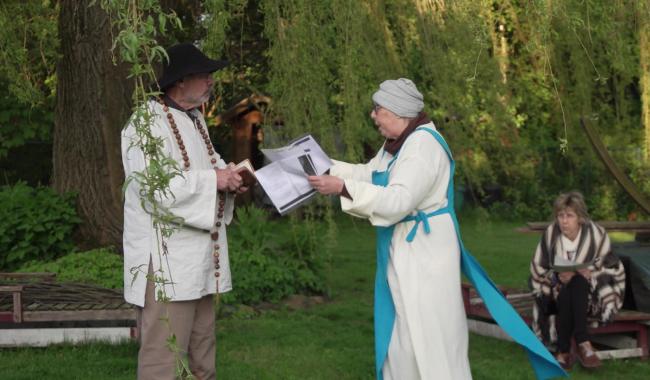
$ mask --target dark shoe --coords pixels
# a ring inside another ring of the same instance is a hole
[[[562,367],[565,371],[571,370],[575,363],[575,358],[573,354],[569,353],[556,353],[555,357],[558,362]]]
[[[593,347],[589,341],[585,341],[578,345],[578,359],[581,365],[585,368],[597,368],[601,366],[601,361],[598,357]]]

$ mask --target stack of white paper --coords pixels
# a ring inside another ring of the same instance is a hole
[[[280,214],[284,215],[308,200],[317,192],[308,184],[307,175],[323,175],[332,165],[331,161],[311,135],[307,135],[290,142],[287,146],[276,149],[262,149],[263,153],[271,163],[255,172],[258,181],[265,191]]]

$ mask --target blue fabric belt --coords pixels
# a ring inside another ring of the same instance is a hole
[[[411,221],[415,221],[416,223],[412,228],[407,236],[406,241],[408,242],[412,242],[416,235],[420,223],[422,222],[425,233],[428,234],[430,233],[430,228],[428,218],[439,215],[452,212],[448,206],[427,214],[420,210],[417,210],[417,215],[409,215],[402,219],[399,223]]]

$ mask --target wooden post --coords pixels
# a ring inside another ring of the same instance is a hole
[[[22,296],[21,292],[22,290],[22,286],[18,286],[19,290],[14,292],[13,295],[13,306],[14,322],[17,323],[21,323],[22,321]]]
[[[641,357],[643,360],[647,360],[649,356],[648,335],[647,330],[649,329],[643,324],[641,324],[639,329],[637,333],[637,339],[638,347],[641,348]]]
[[[5,292],[7,293],[11,292],[13,296],[13,323],[20,323],[23,321],[22,314],[22,297],[23,285],[16,285],[14,286],[0,286],[0,292]]]
[[[233,123],[233,133],[234,137],[233,146],[233,158],[236,163],[248,158],[254,165],[253,152],[253,147],[256,142],[257,137],[254,133],[256,125],[260,125],[263,121],[263,117],[261,112],[257,110],[251,110],[245,114],[237,117]],[[237,197],[237,203],[238,205],[250,203],[252,199],[252,188],[251,190]]]

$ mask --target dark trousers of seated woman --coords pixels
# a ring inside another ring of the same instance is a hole
[[[575,337],[576,345],[589,340],[587,332],[587,316],[589,285],[588,281],[581,275],[576,273],[567,284],[562,287],[557,299],[557,313],[558,351],[562,353],[567,353],[570,351],[571,337]]]

